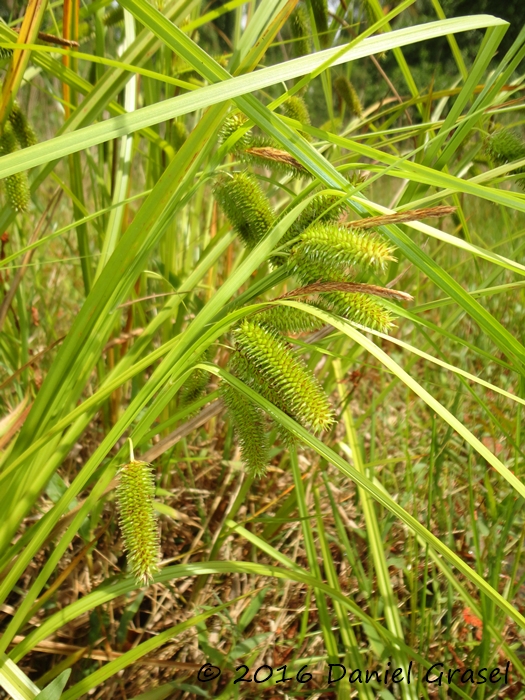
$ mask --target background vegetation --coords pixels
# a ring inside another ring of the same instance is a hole
[[[0,688],[6,698],[47,698],[340,697],[465,698],[525,698],[524,448],[522,415],[525,398],[524,296],[525,154],[523,103],[525,36],[523,3],[407,1],[386,6],[377,1],[272,0],[201,3],[197,0],[48,1],[4,2],[0,22],[0,177],[3,183],[0,216],[0,403]],[[425,684],[424,670],[439,661],[452,668],[504,667],[512,663],[506,685]],[[326,685],[328,661],[354,669],[414,668],[414,684]],[[290,683],[232,684],[239,665],[287,667]],[[318,280],[363,285],[344,306],[323,290],[293,291]],[[308,276],[304,266],[317,264],[306,245],[310,225],[328,231],[321,272]],[[275,362],[263,357],[263,336],[248,348],[248,332],[285,317],[274,340]],[[369,240],[391,251],[383,267],[362,264]],[[343,264],[336,263],[356,222],[372,216]],[[231,174],[250,172],[252,188],[234,197]],[[223,671],[214,682],[199,682],[197,672],[208,661]],[[252,364],[244,373],[238,352],[253,351]],[[319,418],[325,395],[335,420]],[[292,389],[284,396],[284,353]],[[256,463],[268,438],[268,466]],[[305,665],[312,678],[296,676]]]

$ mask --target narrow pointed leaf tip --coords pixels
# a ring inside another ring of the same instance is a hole
[[[122,467],[119,473],[119,481],[116,494],[120,517],[120,524],[129,567],[139,584],[147,585],[158,568],[158,559],[159,543],[158,526],[154,513],[153,504],[155,485],[151,466],[146,462],[134,460]]]

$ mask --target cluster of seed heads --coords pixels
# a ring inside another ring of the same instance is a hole
[[[289,275],[296,278],[312,292],[306,304],[344,317],[365,327],[386,331],[393,326],[393,318],[378,295],[366,292],[366,285],[348,283],[348,277],[355,276],[356,268],[382,270],[394,259],[392,247],[375,232],[345,227],[339,220],[344,209],[341,196],[320,194],[314,197],[281,239],[279,252],[270,256],[270,263],[274,268],[286,264]],[[275,304],[241,323],[234,331],[234,350],[230,357],[229,370],[249,387],[300,424],[316,432],[330,428],[334,418],[330,400],[311,371],[281,334],[318,330],[323,325],[320,319],[306,311],[283,305]],[[277,217],[257,178],[246,172],[222,173],[216,180],[214,191],[216,200],[246,247],[252,250],[287,212]],[[268,457],[267,432],[270,419],[241,392],[223,382],[221,392],[239,440],[242,459],[250,473],[259,477],[264,471]],[[243,115],[235,114],[225,122],[221,135],[223,143],[237,133],[239,137],[231,149],[241,160],[249,157],[277,170],[290,156],[249,133],[238,132],[247,122]],[[298,97],[286,103],[285,114],[305,125],[310,122],[305,103]],[[346,79],[338,84],[345,97],[354,99],[353,112],[359,113],[357,97]],[[281,438],[287,445],[294,440],[292,434],[278,426]],[[297,26],[302,13],[296,11],[295,17]]]

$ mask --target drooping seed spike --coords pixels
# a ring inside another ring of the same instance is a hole
[[[179,396],[181,406],[187,406],[197,400],[204,392],[209,382],[210,376],[207,371],[200,369],[195,369],[186,380],[181,388]],[[211,360],[214,353],[213,347],[209,346],[200,357],[201,362]]]
[[[362,106],[357,93],[354,87],[345,75],[339,75],[334,81],[333,85],[340,97],[346,104],[351,115],[353,116],[362,117]]]
[[[9,121],[13,129],[14,134],[19,144],[22,149],[37,144],[37,139],[35,133],[29,124],[25,114],[21,109],[19,105],[15,102],[9,114]]]
[[[300,422],[299,418],[291,412],[289,402],[283,399],[272,383],[254,364],[249,361],[247,357],[236,350],[230,355],[229,366],[231,372],[260,395],[282,411]],[[289,447],[295,443],[295,438],[291,432],[279,423],[276,424],[279,437],[284,444]],[[266,420],[268,426],[272,426],[274,422],[267,415]]]
[[[497,130],[485,140],[484,148],[487,155],[493,166],[498,166],[505,165],[514,161],[525,159],[525,142],[515,131],[508,129],[502,128]],[[525,165],[513,170],[514,174],[520,174],[525,173]],[[519,178],[518,183],[525,190],[525,178]]]
[[[390,311],[381,303],[380,299],[366,294],[341,292],[335,292],[324,294],[320,294],[318,303],[319,307],[325,309],[363,326],[385,333],[394,327],[394,319]]]
[[[128,565],[139,584],[147,585],[158,568],[159,550],[159,540],[158,527],[153,508],[155,485],[151,466],[147,462],[133,460],[121,468],[118,477],[118,483],[116,494],[120,517],[119,523],[123,537],[124,547],[127,553]]]
[[[324,322],[320,319],[303,310],[288,306],[275,305],[257,315],[256,318],[259,323],[270,327],[277,331],[293,334],[307,332],[312,332],[319,329],[324,326]]]
[[[303,98],[295,96],[292,96],[283,103],[281,107],[283,113],[290,118],[300,122],[301,124],[310,125],[311,123],[309,112],[306,104]]]
[[[286,342],[273,330],[246,319],[235,332],[236,347],[239,351],[272,385],[274,389],[288,406],[288,412],[294,414],[301,421],[316,431],[327,429],[333,422],[333,412],[328,398],[314,376],[305,365],[293,352]]]
[[[119,6],[114,9],[110,10],[109,12],[105,14],[103,18],[103,22],[105,26],[113,26],[119,24],[123,22],[124,18],[123,7]]]
[[[223,143],[242,126],[246,123],[247,119],[242,113],[236,113],[227,117],[223,123],[219,135],[220,142]],[[250,132],[244,134],[238,139],[233,147],[233,152],[241,151],[249,146],[253,145],[253,137]]]
[[[267,436],[267,431],[263,412],[241,393],[223,381],[220,390],[223,401],[227,408],[240,444],[242,460],[248,472],[258,479],[265,474],[268,463],[268,456],[269,448]]]
[[[219,177],[214,189],[214,195],[222,209],[228,218],[232,226],[239,235],[246,246],[250,249],[256,246],[273,226],[275,221],[275,216],[266,197],[254,176],[243,172],[237,172],[232,175],[223,174]]]
[[[323,47],[329,43],[328,28],[328,11],[327,0],[307,0],[311,6],[314,17],[317,30],[320,42]]]
[[[296,7],[291,16],[290,23],[291,32],[294,39],[293,46],[294,56],[299,57],[310,54],[312,50],[311,33],[311,29],[306,9],[300,5]]]
[[[335,195],[318,194],[315,198],[313,198],[296,220],[291,225],[286,233],[281,240],[280,245],[282,246],[297,238],[302,232],[315,222],[325,222],[336,221],[344,210],[344,204],[341,204],[341,199]],[[272,263],[277,266],[283,263],[282,258],[272,259]]]
[[[201,369],[196,369],[191,374],[184,384],[180,391],[181,403],[182,406],[186,406],[197,400],[203,393],[208,385],[209,377],[209,373]]]

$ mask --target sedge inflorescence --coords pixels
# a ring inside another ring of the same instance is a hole
[[[297,5],[291,16],[290,26],[293,39],[293,50],[295,57],[298,57],[310,54],[312,50],[312,44],[311,40],[312,32],[307,11],[302,5]]]
[[[525,142],[515,131],[505,128],[500,128],[493,132],[485,141],[484,148],[489,159],[494,166],[499,166],[514,162],[525,158]],[[523,177],[519,177],[517,181],[521,188],[525,190],[525,165],[512,170],[517,175],[523,175]]]
[[[240,172],[233,175],[223,175],[217,180],[214,191],[215,197],[246,247],[250,249],[259,243],[273,225],[275,221],[275,216],[268,201],[254,176],[244,172]]]
[[[231,152],[241,161],[268,168],[288,175],[292,177],[305,176],[309,175],[308,171],[288,152],[280,148],[272,139],[262,135],[254,134],[251,130],[245,133],[240,130],[231,148]],[[226,119],[221,129],[219,140],[223,143],[245,125],[247,120],[243,114],[234,114]],[[297,109],[300,102],[303,107],[302,114],[306,124],[310,122],[306,106],[300,98],[295,98],[292,104],[282,109]]]
[[[12,107],[7,119],[1,130],[0,137],[0,156],[7,155],[16,151],[19,147],[23,149],[36,144],[36,136],[20,106],[15,102]],[[16,212],[22,212],[27,209],[30,199],[30,190],[26,172],[18,172],[5,178],[4,183],[5,190],[9,203]]]
[[[321,224],[308,227],[303,233],[299,242],[294,248],[290,257],[291,270],[305,284],[311,283],[324,279],[337,279],[351,268],[363,266],[385,269],[387,263],[394,260],[393,249],[385,241],[374,234],[356,229],[348,230],[335,224]]]
[[[362,106],[360,100],[356,91],[350,80],[346,76],[342,75],[336,78],[333,84],[335,89],[347,107],[351,115],[361,117],[362,115]]]
[[[319,330],[325,323],[307,308],[321,309],[366,327],[385,332],[393,326],[393,316],[383,300],[394,293],[374,285],[350,283],[358,275],[384,271],[389,262],[395,260],[392,246],[370,228],[346,227],[340,219],[344,211],[343,195],[321,193],[313,197],[280,240],[279,248],[270,255],[269,262],[274,269],[285,266],[285,272],[303,285],[296,291],[305,309],[276,303],[240,323],[233,331],[233,350],[230,355],[229,370],[248,387],[307,429],[318,432],[329,429],[335,419],[329,398],[311,370],[290,343],[286,335]],[[251,251],[288,212],[276,215],[256,176],[243,171],[219,174],[213,191],[217,202],[245,246]],[[221,393],[238,438],[243,462],[253,476],[263,475],[268,459],[268,432],[274,421],[242,392],[222,381]],[[229,140],[234,154],[243,161],[256,155],[263,157],[264,165],[278,171],[291,156],[275,148],[269,141],[241,129],[248,122],[242,114],[236,114],[225,121],[221,141]],[[295,98],[284,112],[305,125],[310,122],[304,101]],[[286,444],[294,440],[293,434],[277,423],[278,434]],[[237,133],[237,140],[230,138]]]
[[[128,565],[138,583],[147,585],[158,568],[159,537],[157,521],[154,514],[153,503],[155,491],[155,484],[151,466],[146,462],[133,460],[121,468],[118,477],[118,484],[116,494],[120,517],[119,522],[123,538],[124,546],[127,553]]]
[[[316,431],[324,430],[330,426],[333,421],[333,414],[328,398],[313,375],[275,330],[246,319],[235,332],[236,345],[239,351],[258,372],[263,375],[288,405],[288,411],[299,418],[301,422]]]

